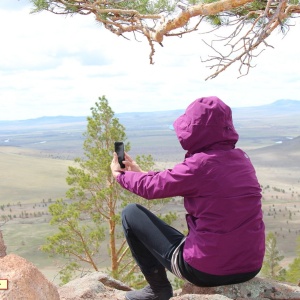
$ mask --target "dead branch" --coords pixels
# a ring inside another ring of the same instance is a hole
[[[207,77],[206,80],[214,78],[233,64],[239,61],[240,65],[239,69],[240,77],[248,74],[250,68],[253,68],[252,61],[253,57],[257,57],[263,50],[258,50],[258,46],[262,45],[266,48],[272,46],[267,43],[266,40],[275,29],[282,25],[286,16],[287,0],[279,1],[275,10],[273,6],[271,10],[271,1],[268,1],[266,8],[264,12],[255,12],[258,16],[252,23],[250,27],[236,42],[232,42],[234,38],[236,38],[241,34],[243,26],[249,26],[246,21],[249,17],[249,14],[239,20],[239,24],[233,32],[233,33],[224,39],[228,40],[226,45],[231,47],[230,53],[226,55],[221,55],[212,44],[208,46],[218,54],[207,60],[202,60],[203,62],[216,61],[213,65],[210,66],[210,69],[217,69],[214,73]],[[217,42],[221,42],[220,38]]]

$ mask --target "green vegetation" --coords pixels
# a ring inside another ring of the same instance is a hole
[[[274,279],[280,281],[286,281],[291,283],[298,284],[300,279],[300,237],[298,237],[298,244],[297,251],[298,257],[295,258],[291,264],[289,264],[288,269],[283,268],[280,264],[284,257],[277,247],[277,240],[275,234],[271,232],[269,232],[266,239],[266,252],[263,267],[261,271],[262,275],[268,278]]]
[[[296,257],[293,262],[289,265],[288,271],[287,271],[284,279],[285,279],[284,281],[290,282],[295,284],[299,284],[300,280],[300,257]]]
[[[266,250],[265,254],[263,267],[261,271],[264,276],[270,278],[279,280],[282,276],[283,270],[279,263],[284,257],[280,252],[277,247],[277,241],[274,233],[271,232],[267,234],[266,241]]]
[[[54,234],[57,229],[54,227],[49,226],[48,219],[40,218],[34,221],[30,219],[23,219],[17,223],[12,221],[8,222],[2,227],[5,244],[7,245],[7,254],[12,253],[16,254],[26,259],[31,262],[51,281],[58,283],[58,279],[56,277],[59,268],[66,263],[63,259],[58,257],[54,259],[49,257],[48,255],[40,250],[41,245],[46,242],[46,236]],[[28,221],[28,223],[24,222]]]

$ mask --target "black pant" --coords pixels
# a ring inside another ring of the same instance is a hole
[[[122,211],[122,222],[124,233],[133,256],[143,273],[148,273],[157,268],[163,266],[171,272],[171,262],[172,254],[183,238],[183,234],[181,233],[164,222],[148,210],[142,206],[137,204],[130,204]]]
[[[155,269],[163,266],[171,272],[171,260],[173,252],[185,236],[174,228],[164,222],[144,207],[138,204],[130,204],[122,211],[122,223],[126,239],[135,260],[144,274],[150,273]],[[182,253],[183,249],[182,244],[179,254],[179,268],[183,276],[190,282],[198,286],[216,286],[243,282],[249,280],[257,275],[260,270],[253,272],[241,274],[226,275],[222,276],[208,274],[195,269],[189,265],[184,261]]]

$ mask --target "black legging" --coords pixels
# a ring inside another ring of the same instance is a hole
[[[122,223],[126,239],[135,260],[144,274],[150,273],[157,268],[163,266],[171,272],[171,260],[173,252],[185,236],[174,228],[164,222],[144,207],[138,204],[130,204],[122,211]],[[243,282],[249,280],[257,275],[260,270],[248,273],[228,275],[221,276],[208,274],[197,270],[192,267],[185,262],[182,255],[183,247],[182,244],[179,254],[179,268],[183,276],[190,282],[199,286],[216,286]]]
[[[183,238],[184,235],[164,222],[148,210],[142,206],[137,204],[130,204],[122,211],[122,222],[124,233],[133,256],[143,273],[148,273],[162,265],[170,271],[171,271],[171,262],[172,254]]]

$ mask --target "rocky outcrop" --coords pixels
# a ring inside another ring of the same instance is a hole
[[[171,298],[172,300],[176,299],[176,300],[180,299],[181,300],[231,300],[231,299],[225,296],[217,294],[215,295],[194,295],[189,294],[178,297],[175,297]]]
[[[121,282],[114,279],[110,277],[104,273],[99,272],[95,272],[80,278],[74,280],[63,286],[58,289],[61,300],[77,300],[90,299],[97,300],[104,299],[119,300],[123,300],[126,298],[124,296],[127,290],[128,291],[132,289]]]
[[[8,286],[8,290],[0,290],[0,299],[3,300],[59,300],[60,298],[56,286],[46,279],[44,275],[32,264],[23,258],[13,254],[10,254],[0,258],[0,278],[3,280],[7,280]]]
[[[93,300],[124,300],[125,292],[132,289],[123,283],[112,278],[106,274],[101,272],[94,272],[72,281],[61,287],[57,287],[47,280],[41,272],[32,264],[23,258],[13,254],[10,254],[0,258],[0,279],[8,279],[8,290],[0,290],[0,300],[82,300],[86,299]],[[205,288],[197,287],[187,282],[183,288],[174,292],[174,297],[170,300],[249,300],[253,299],[262,300],[300,300],[300,287],[297,286],[264,279],[257,277],[245,283],[224,286]]]
[[[231,285],[215,287],[203,288],[195,286],[189,283],[185,284],[181,292],[179,297],[174,297],[173,300],[192,299],[206,299],[204,298],[188,298],[187,295],[223,295],[229,299],[240,300],[252,299],[269,300],[300,300],[300,287],[291,285],[257,277],[249,281],[239,284],[235,284]],[[185,294],[185,298],[181,297]]]
[[[185,284],[182,289],[174,292],[174,297],[170,300],[248,300],[252,299],[263,300],[300,300],[300,287],[281,283],[257,277],[245,283],[224,286],[205,288],[197,287],[189,283]],[[61,299],[62,300],[76,300],[89,299],[98,300],[103,299],[120,300],[124,300],[124,294],[131,288],[111,278],[104,273],[96,272],[73,281],[58,289]]]

